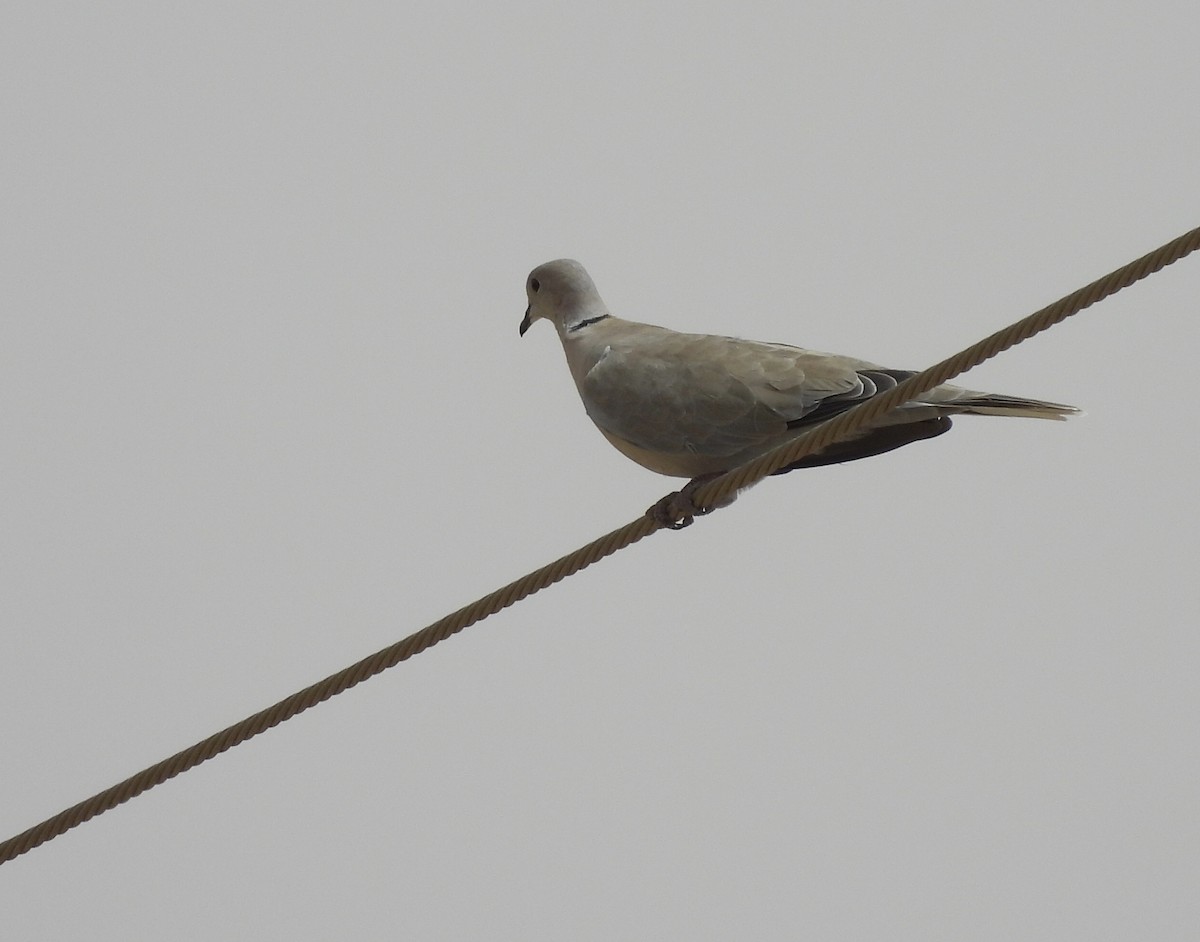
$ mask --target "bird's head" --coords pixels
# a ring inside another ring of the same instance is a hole
[[[520,326],[520,335],[524,335],[534,321],[543,318],[550,320],[560,330],[569,329],[572,325],[588,318],[608,314],[607,310],[586,270],[579,262],[569,259],[560,259],[540,265],[531,272],[526,281],[528,306]]]

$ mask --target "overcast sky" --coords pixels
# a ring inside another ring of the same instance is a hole
[[[552,257],[578,257],[615,313],[668,326],[794,343],[920,369],[1199,224],[1196,3],[806,4],[40,3],[8,4],[0,37],[0,746],[0,839],[10,836],[630,520],[675,485],[612,450],[583,414],[549,324],[518,338],[527,271]],[[969,374],[968,386],[1073,403],[1088,413],[1066,424],[964,417],[950,435],[867,461],[773,478],[689,530],[653,538],[0,868],[5,939],[783,939],[1194,940],[1200,932],[1200,550],[1194,381],[1200,263],[1192,257]]]

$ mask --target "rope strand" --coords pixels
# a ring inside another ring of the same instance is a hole
[[[663,526],[647,515],[640,518],[491,593],[399,641],[55,815],[0,844],[0,865],[188,770],[460,632],[470,626],[648,536]],[[821,425],[770,452],[698,488],[694,500],[699,507],[711,507],[790,462],[819,451],[858,432],[894,408],[1178,260],[1200,247],[1199,227],[905,381],[898,386]]]
[[[710,507],[795,460],[818,452],[863,430],[891,410],[1076,314],[1099,301],[1179,260],[1200,246],[1199,227],[1024,318],[996,332],[964,350],[911,377],[895,387],[826,422],[797,438],[698,488],[694,500],[698,507]]]

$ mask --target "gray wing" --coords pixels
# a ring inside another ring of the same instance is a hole
[[[674,454],[689,452],[718,457],[733,455],[767,444],[806,424],[821,421],[862,401],[910,374],[885,370],[863,361],[786,346],[705,335],[681,334],[641,325],[610,345],[581,381],[581,394],[590,417],[602,428],[649,451]]]

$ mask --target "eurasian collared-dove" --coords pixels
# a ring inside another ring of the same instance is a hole
[[[663,474],[696,479],[732,469],[913,375],[912,371],[888,369],[862,360],[783,345],[709,335],[681,333],[611,315],[586,270],[576,261],[561,258],[533,269],[525,283],[529,305],[519,330],[522,335],[539,318],[549,319],[557,329],[571,373],[589,418],[619,451],[645,467]],[[787,465],[778,472],[853,460],[878,454],[949,431],[954,414],[1008,415],[1061,420],[1079,412],[1073,406],[980,392],[944,384],[884,416],[880,424],[859,436]]]

